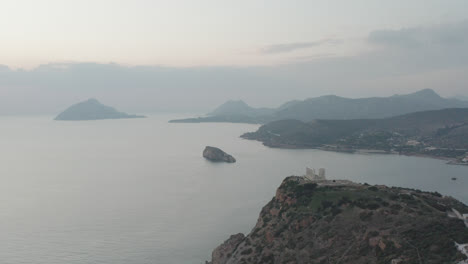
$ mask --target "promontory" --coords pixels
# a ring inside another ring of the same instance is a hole
[[[262,210],[255,226],[248,235],[238,234],[232,236],[213,251],[211,264],[266,263],[278,264],[283,263],[338,263],[342,264],[349,263],[357,264],[372,263],[392,264],[417,263],[435,264],[446,263],[467,263],[468,247],[468,207],[453,198],[444,196],[436,192],[424,192],[420,190],[352,183],[351,181],[331,180],[312,181],[306,177],[292,176],[285,179],[277,191],[275,196]]]

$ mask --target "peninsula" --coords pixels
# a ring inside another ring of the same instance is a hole
[[[243,134],[242,138],[261,141],[265,146],[281,148],[316,148],[327,150],[346,152],[358,152],[389,153],[409,155],[419,155],[449,159],[458,164],[468,164],[468,108],[455,108],[418,112],[395,117],[380,119],[328,120],[316,120],[309,122],[290,119],[271,122],[260,127],[257,131]]]
[[[276,195],[261,211],[255,227],[246,235],[240,233],[232,236],[213,251],[210,264],[262,263],[352,263],[356,264],[373,263],[387,263],[391,264],[420,263],[434,264],[443,263],[465,263],[468,256],[468,206],[450,197],[443,196],[436,192],[424,192],[419,190],[354,183],[346,180],[327,180],[308,171],[308,175],[287,177],[276,191]]]

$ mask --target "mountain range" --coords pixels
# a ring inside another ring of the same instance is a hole
[[[169,122],[221,122],[264,123],[285,119],[296,119],[305,122],[311,121],[317,119],[341,119],[345,120],[350,119],[371,119],[391,117],[415,112],[431,110],[436,110],[448,108],[468,108],[468,102],[463,100],[443,98],[434,91],[430,89],[425,89],[414,93],[402,95],[394,95],[389,97],[351,98],[346,98],[333,95],[329,95],[306,99],[301,101],[297,100],[287,102],[277,108],[254,108],[242,101],[228,101],[211,112],[204,117],[175,120]]]

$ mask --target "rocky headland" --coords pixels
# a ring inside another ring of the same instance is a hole
[[[236,159],[232,156],[228,154],[219,148],[208,146],[207,145],[203,152],[203,157],[211,161],[218,162],[223,162],[232,163],[236,162]]]
[[[465,263],[467,258],[468,236],[467,206],[451,197],[443,196],[436,192],[424,192],[419,190],[362,184],[358,184],[347,181],[324,180],[315,182],[303,177],[292,176],[285,179],[277,190],[275,197],[262,209],[256,225],[248,235],[238,234],[232,236],[213,251],[211,264],[257,263],[349,263],[359,264],[370,263],[400,264],[407,263]]]

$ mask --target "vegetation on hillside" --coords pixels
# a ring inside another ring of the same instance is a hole
[[[243,134],[243,138],[262,141],[265,145],[273,147],[308,148],[321,148],[340,151],[353,151],[357,149],[367,149],[406,154],[424,154],[434,156],[457,158],[463,158],[468,150],[468,108],[456,108],[419,112],[390,118],[380,119],[334,120],[317,120],[310,122],[304,122],[296,120],[282,120],[269,123],[262,126],[255,132]]]
[[[468,207],[452,198],[444,197],[439,194],[410,189],[363,185],[351,183],[346,184],[330,181],[319,183],[310,182],[301,177],[287,177],[277,191],[276,195],[262,210],[256,225],[249,235],[242,237],[237,236],[235,243],[228,241],[213,252],[212,264],[249,263],[382,263],[454,263],[467,258],[455,248],[455,241],[459,243],[468,243],[468,229],[462,220],[447,216],[453,208],[463,213],[468,213]],[[224,245],[231,243],[230,248]]]

